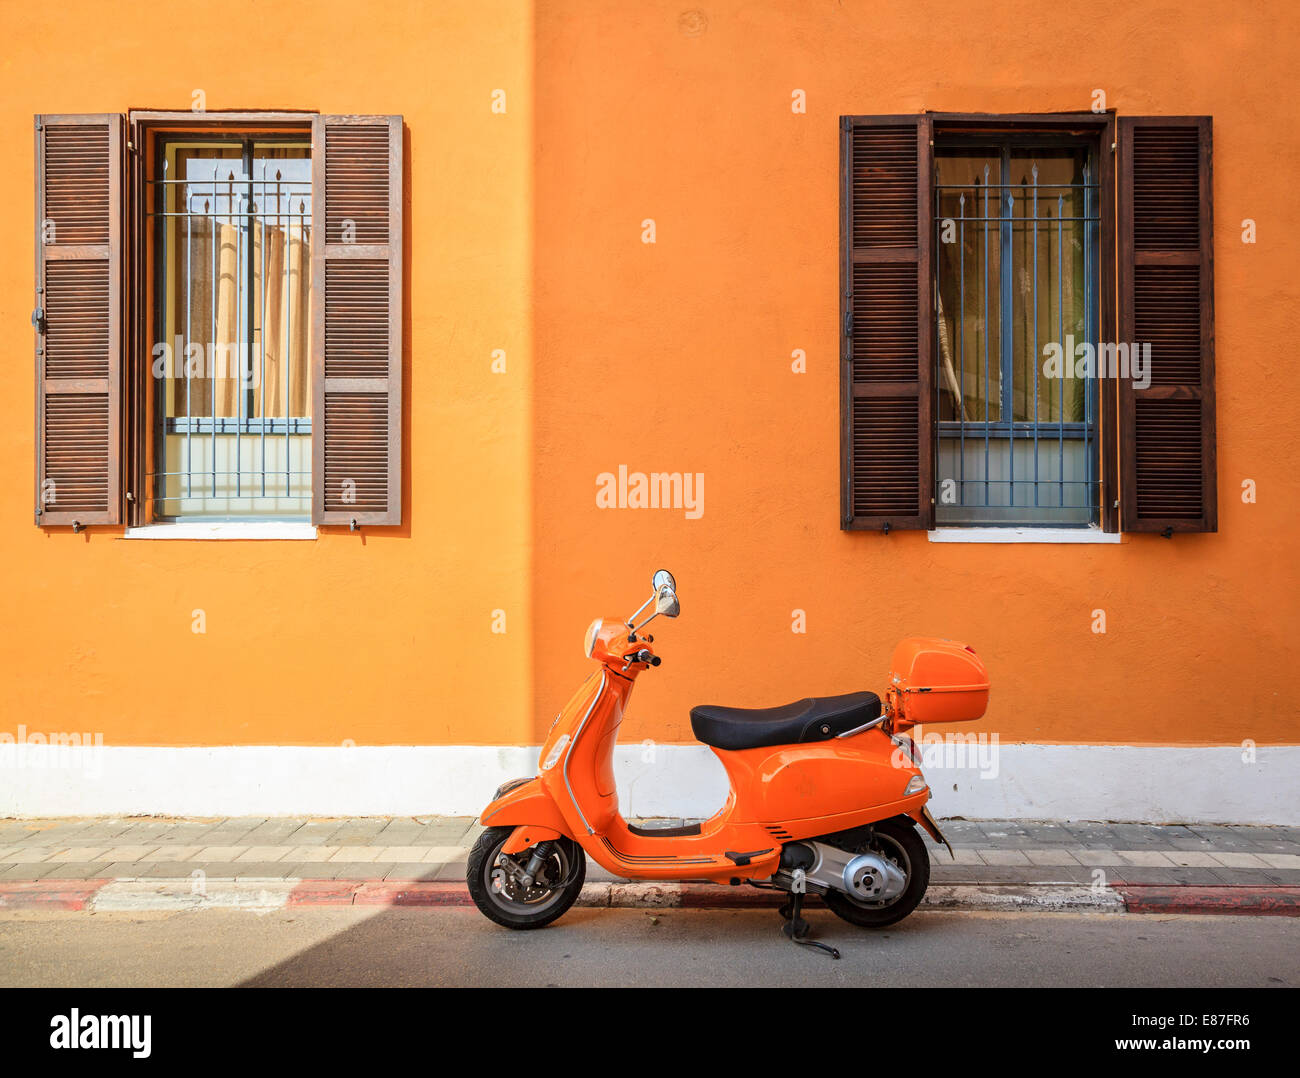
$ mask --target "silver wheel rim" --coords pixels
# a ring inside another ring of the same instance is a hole
[[[549,909],[559,901],[564,889],[555,887],[555,883],[568,880],[572,870],[572,863],[562,842],[554,842],[550,857],[539,874],[541,882],[535,884],[525,893],[502,864],[508,857],[500,852],[505,842],[504,838],[494,848],[490,857],[483,859],[482,882],[493,903],[505,910],[515,913],[535,914]],[[526,858],[531,856],[531,850],[525,850],[518,856],[520,865],[526,864]]]
[[[865,909],[880,910],[886,909],[900,902],[906,894],[912,880],[912,868],[910,859],[902,843],[890,835],[877,832],[872,842],[854,852],[867,852],[876,854],[892,862],[903,872],[905,879],[904,889],[900,894],[887,900],[871,901],[863,900],[847,892],[840,892],[855,905]]]

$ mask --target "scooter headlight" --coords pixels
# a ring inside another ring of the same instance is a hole
[[[595,642],[604,620],[597,617],[590,625],[586,633],[584,641],[584,649],[587,659],[592,657]]]

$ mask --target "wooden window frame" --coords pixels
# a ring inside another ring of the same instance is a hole
[[[194,112],[142,110],[129,112],[127,120],[129,167],[125,239],[130,285],[126,290],[128,336],[124,422],[126,436],[126,523],[133,528],[156,523],[149,511],[150,504],[148,468],[156,450],[154,420],[155,395],[151,390],[151,348],[156,284],[152,262],[154,246],[148,233],[148,172],[160,137],[209,132],[258,135],[290,134],[310,141],[314,112]]]

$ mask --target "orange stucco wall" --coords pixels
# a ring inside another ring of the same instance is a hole
[[[585,670],[580,635],[593,615],[627,613],[647,594],[649,570],[664,564],[678,576],[684,615],[655,634],[666,662],[639,685],[622,737],[689,740],[688,707],[702,701],[756,705],[881,685],[895,639],[910,632],[955,636],[977,646],[995,683],[987,729],[1006,741],[1171,743],[1294,742],[1300,732],[1291,687],[1300,586],[1294,526],[1300,369],[1287,355],[1297,309],[1294,96],[1300,21],[1290,3],[1065,9],[1018,1],[995,5],[711,3],[695,14],[669,3],[399,3],[380,10],[334,0],[274,5],[233,2],[162,20],[144,3],[123,4],[107,25],[92,4],[3,10],[3,137],[14,150],[0,186],[9,215],[0,285],[6,357],[0,406],[0,562],[4,567],[5,724],[101,731],[109,744],[519,744],[535,741]],[[838,530],[838,115],[922,110],[1014,112],[1088,109],[1098,88],[1119,113],[1213,115],[1220,524],[1218,535],[1128,538],[1119,546],[932,545],[922,533],[848,534]],[[32,525],[31,114],[187,107],[199,87],[211,108],[291,108],[404,114],[407,128],[406,524],[396,532],[326,533],[313,542],[124,541],[117,529],[42,532]],[[704,473],[704,512],[598,509],[596,476],[619,469]],[[1257,221],[1259,243],[1240,243],[1241,219]],[[1242,480],[1256,481],[1258,504],[1241,502]],[[207,633],[191,633],[192,610],[206,611]],[[507,113],[491,113],[494,89],[507,91]],[[806,91],[807,114],[790,111],[793,90]],[[807,374],[791,373],[793,350],[807,353]],[[507,373],[491,373],[496,348],[507,350]],[[506,611],[506,633],[492,632],[493,610]],[[644,219],[655,220],[656,243],[642,243]],[[1092,632],[1095,609],[1106,611],[1107,633]],[[791,632],[794,610],[805,612],[807,633]]]

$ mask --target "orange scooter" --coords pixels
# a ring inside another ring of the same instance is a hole
[[[857,926],[880,927],[900,921],[918,905],[929,883],[930,861],[917,824],[938,843],[948,844],[925,805],[931,795],[908,729],[915,724],[972,720],[985,713],[989,693],[988,671],[972,649],[954,641],[909,637],[896,648],[885,702],[871,691],[803,700],[763,710],[700,705],[690,712],[694,735],[716,753],[731,782],[725,805],[707,822],[680,827],[642,827],[629,824],[619,813],[612,756],[618,732],[635,679],[662,662],[644,628],[657,616],[676,617],[681,612],[674,577],[663,569],[652,577],[653,594],[628,620],[596,619],[586,632],[585,651],[597,667],[556,718],[542,746],[538,774],[501,785],[479,819],[485,827],[467,859],[467,886],[484,915],[507,928],[532,929],[552,923],[574,903],[584,883],[586,855],[615,876],[643,880],[701,880],[762,886],[789,893],[783,929],[792,940],[839,953],[808,939],[801,906],[807,893],[817,893],[835,914]],[[638,624],[635,620],[653,604],[654,611]]]

